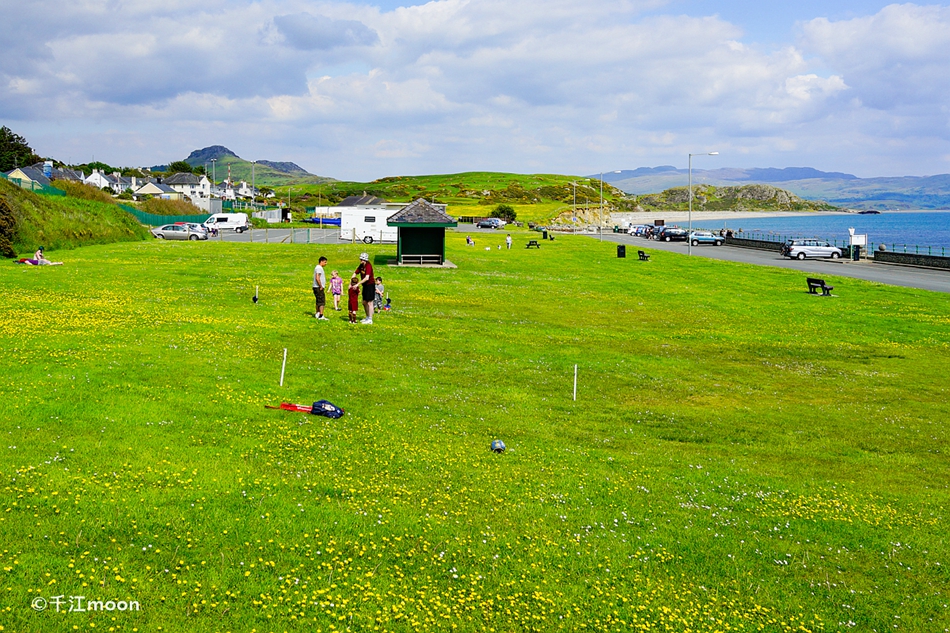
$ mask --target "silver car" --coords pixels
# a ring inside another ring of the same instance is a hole
[[[808,258],[819,257],[837,259],[841,257],[842,251],[825,240],[815,239],[793,239],[786,242],[782,249],[782,253],[785,257],[794,258],[801,260]]]
[[[201,240],[207,240],[208,236],[207,232],[198,232],[193,230],[186,224],[169,224],[152,229],[151,232],[157,239],[180,240],[190,240],[194,241]]]

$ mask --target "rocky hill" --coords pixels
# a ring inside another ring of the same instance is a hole
[[[332,182],[333,179],[319,176],[311,173],[293,162],[260,160],[253,163],[240,157],[226,146],[215,145],[193,151],[184,161],[194,167],[204,166],[210,175],[214,175],[219,182],[227,177],[230,166],[232,180],[254,181],[257,186],[276,186],[301,183],[317,183]],[[168,166],[157,166],[152,168],[161,171]]]
[[[755,183],[763,183],[784,189],[805,200],[823,200],[840,207],[859,209],[950,209],[950,175],[864,178],[841,172],[825,172],[807,167],[783,168],[743,169],[729,168],[706,170],[693,168],[693,183],[718,186],[740,186]],[[666,166],[617,171],[604,174],[604,180],[631,194],[641,195],[683,185],[688,182],[688,170]]]
[[[838,208],[824,201],[805,200],[791,192],[771,185],[761,184],[730,186],[693,185],[693,211],[834,211]],[[634,196],[626,201],[626,210],[637,211],[672,210],[685,211],[689,206],[689,191],[687,187],[679,187],[666,190],[658,194],[650,194]]]

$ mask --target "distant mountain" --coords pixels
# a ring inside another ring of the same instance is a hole
[[[709,170],[693,169],[693,183],[720,186],[735,186],[756,183],[766,183],[785,189],[806,200],[822,200],[837,206],[858,209],[950,209],[950,175],[914,177],[861,178],[841,172],[825,172],[807,167],[780,168],[724,168]],[[667,189],[686,186],[688,179],[688,170],[667,166],[658,166],[604,173],[604,180],[628,193],[638,195],[661,192]],[[598,173],[590,178],[601,177]]]
[[[215,145],[194,151],[184,160],[194,167],[203,166],[219,182],[227,178],[229,167],[232,181],[244,180],[260,186],[275,186],[299,183],[315,184],[334,181],[334,179],[312,174],[293,162],[283,162],[260,160],[253,163],[242,158],[228,148],[220,145]],[[153,170],[163,171],[168,166],[154,166]]]

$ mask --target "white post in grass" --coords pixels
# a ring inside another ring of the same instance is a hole
[[[574,377],[573,396],[573,400],[576,401],[577,387],[577,369],[578,367],[575,363],[574,370]]]
[[[285,371],[287,355],[287,348],[284,348],[283,356],[283,360],[280,381],[280,386],[283,386]]]

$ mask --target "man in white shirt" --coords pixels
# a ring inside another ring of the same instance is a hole
[[[326,257],[321,256],[318,261],[318,265],[315,267],[313,277],[313,292],[315,297],[316,309],[315,318],[318,320],[329,321],[324,315],[326,300],[325,292],[326,286],[326,279],[324,266],[328,261]]]

